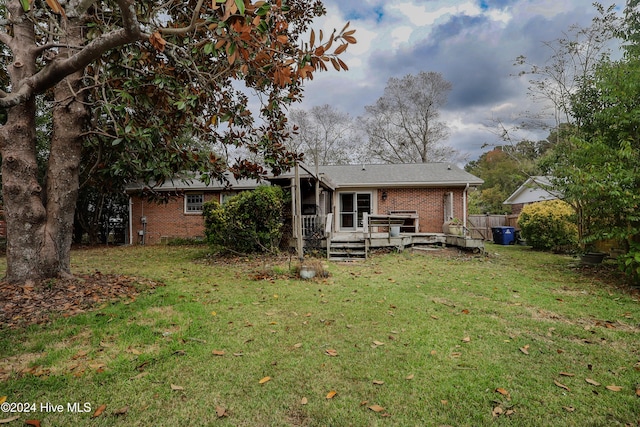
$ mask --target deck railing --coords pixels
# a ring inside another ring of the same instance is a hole
[[[302,215],[302,230],[303,238],[311,237],[312,233],[320,231],[322,232],[321,224],[318,219],[318,215]]]

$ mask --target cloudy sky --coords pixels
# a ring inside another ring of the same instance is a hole
[[[442,113],[442,119],[449,125],[451,133],[447,143],[474,160],[488,148],[482,146],[502,143],[496,135],[496,119],[508,124],[524,111],[537,109],[527,95],[527,79],[514,77],[518,70],[513,64],[516,57],[524,54],[532,63],[543,64],[551,52],[542,44],[558,38],[574,24],[588,26],[597,12],[589,0],[364,0],[356,1],[324,0],[329,15],[315,23],[314,28],[328,30],[341,28],[349,20],[359,43],[351,46],[342,57],[351,71],[319,73],[307,85],[301,109],[328,103],[356,118],[364,113],[364,106],[373,104],[382,94],[388,79],[426,71],[440,72],[452,85],[448,103]],[[614,2],[608,0],[599,0],[606,7]]]

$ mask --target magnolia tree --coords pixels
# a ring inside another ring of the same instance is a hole
[[[223,170],[229,169],[238,176],[262,176],[269,170],[276,174],[292,165],[298,157],[284,148],[286,121],[284,107],[302,97],[302,82],[331,65],[340,71],[348,68],[339,56],[355,38],[347,26],[326,36],[308,29],[313,19],[325,12],[322,3],[305,1],[195,0],[134,1],[130,0],[8,0],[0,4],[0,136],[0,153],[2,157],[2,194],[7,227],[7,280],[18,284],[70,274],[69,257],[80,170],[106,175],[104,182],[136,176],[148,181],[162,181],[171,173],[184,168],[198,169],[211,179],[221,178]],[[250,152],[260,152],[263,165],[240,158],[230,165],[203,147],[221,143],[247,147]],[[38,157],[42,155],[36,144],[38,106],[51,110],[51,122],[44,173],[38,173]],[[239,86],[259,95],[262,102],[259,112],[249,110],[249,96],[239,91]],[[176,144],[187,127],[193,134],[194,144]]]

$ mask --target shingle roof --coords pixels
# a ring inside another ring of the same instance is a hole
[[[225,177],[229,180],[230,187],[216,180],[212,180],[209,185],[205,184],[202,180],[198,179],[197,174],[186,174],[168,179],[161,184],[156,184],[144,185],[140,183],[133,183],[126,186],[126,191],[132,191],[141,190],[147,188],[152,188],[157,191],[183,191],[224,190],[228,188],[231,190],[242,190],[255,189],[259,184],[266,185],[270,184],[266,181],[259,183],[255,180],[251,179],[242,179],[236,180],[231,173],[225,173]]]
[[[431,187],[454,186],[480,186],[484,181],[451,163],[415,163],[413,164],[381,164],[320,166],[318,170],[320,175],[326,177],[332,186],[338,187],[390,187],[394,186],[411,187]],[[222,190],[225,186],[216,181],[212,182],[208,186],[196,178],[184,180],[180,176],[152,188],[159,191],[184,190]],[[227,174],[232,189],[238,190],[255,188],[259,183],[254,180],[245,179],[235,180],[232,175]],[[133,184],[127,187],[128,191],[143,189],[141,184]],[[292,170],[276,178],[280,179],[294,177]],[[314,171],[315,167],[305,166],[301,173],[303,175],[308,175],[307,171]]]
[[[378,164],[319,166],[319,172],[326,175],[339,187],[359,186],[363,187],[408,186],[464,186],[468,184],[472,186],[478,186],[482,184],[483,180],[450,163],[416,163],[412,164]]]

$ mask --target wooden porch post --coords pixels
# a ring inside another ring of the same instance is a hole
[[[294,234],[296,241],[296,250],[298,258],[302,262],[304,257],[303,246],[302,221],[301,194],[300,183],[299,166],[297,161],[295,167],[295,190],[293,198],[295,211],[294,216]]]

